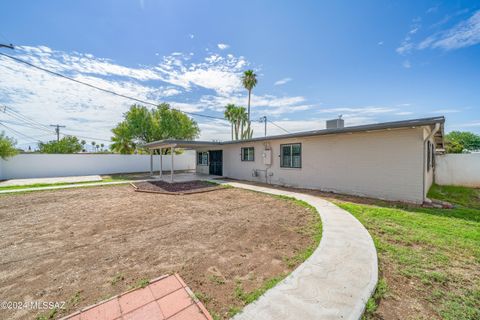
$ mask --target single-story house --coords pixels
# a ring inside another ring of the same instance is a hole
[[[255,138],[247,140],[218,142],[208,141],[163,140],[146,144],[150,150],[166,148],[177,148],[196,149],[196,172],[270,184],[312,189],[397,201],[402,201],[420,204],[426,200],[426,195],[434,180],[435,153],[444,149],[443,136],[445,117],[434,117],[418,119],[345,127],[340,120],[332,127],[331,121],[326,129]]]

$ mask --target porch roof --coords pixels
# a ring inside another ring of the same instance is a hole
[[[204,141],[183,140],[167,139],[165,140],[159,140],[143,145],[149,149],[172,148],[171,147],[177,148],[190,149],[195,149],[201,147],[208,147],[222,144],[220,142]]]

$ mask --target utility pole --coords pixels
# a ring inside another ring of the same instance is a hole
[[[50,125],[51,127],[55,127],[55,131],[57,136],[57,142],[59,142],[60,128],[64,128],[67,126],[57,124],[55,125]]]
[[[259,122],[263,122],[264,124],[264,134],[265,138],[267,135],[267,116],[264,116],[260,118],[259,121]]]

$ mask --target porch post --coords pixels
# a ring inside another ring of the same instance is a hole
[[[173,147],[171,147],[171,182],[175,181],[174,180],[173,178],[174,170],[174,158],[175,148]]]
[[[159,149],[160,157],[160,164],[159,175],[161,179],[162,177],[163,168],[162,161],[162,148]]]
[[[151,149],[150,152],[150,176],[153,176],[153,153]]]

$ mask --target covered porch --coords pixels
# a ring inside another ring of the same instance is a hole
[[[143,145],[150,151],[150,176],[155,179],[172,183],[177,182],[184,182],[198,180],[211,179],[221,177],[218,175],[195,172],[187,172],[175,173],[175,154],[176,150],[180,149],[193,150],[218,147],[220,143],[216,142],[196,141],[172,140],[160,140]],[[163,161],[162,153],[169,152],[171,156],[169,160],[171,161],[169,174],[165,174],[163,169],[164,165]],[[154,170],[154,162],[158,155],[159,169],[156,173]],[[196,166],[198,160],[196,158]]]

